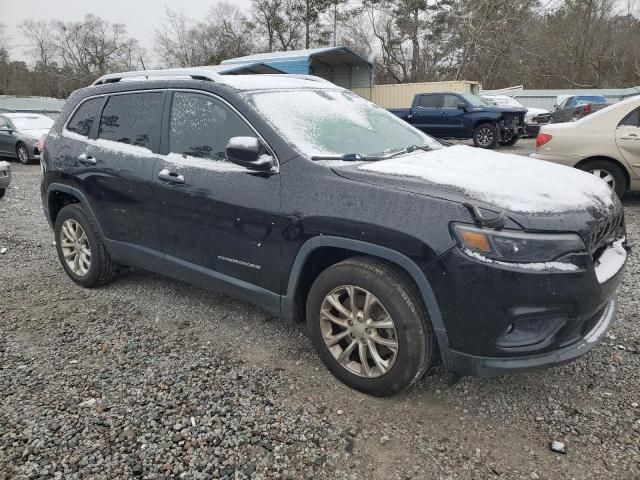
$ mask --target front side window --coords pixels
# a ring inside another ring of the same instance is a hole
[[[477,95],[469,93],[462,93],[461,96],[465,99],[467,103],[471,104],[473,107],[490,106],[491,104]]]
[[[433,139],[381,107],[349,91],[333,90],[289,89],[291,90],[254,92],[245,94],[248,98],[249,102],[269,124],[302,153],[311,156],[357,154],[367,156],[390,153],[414,145],[418,146],[427,145],[434,149],[440,148],[440,144]]]
[[[88,138],[92,126],[98,114],[98,109],[104,99],[101,98],[95,98],[86,101],[80,105],[67,125],[66,129],[69,131]]]
[[[116,95],[110,97],[103,111],[100,121],[98,138],[102,139],[151,149],[158,141],[163,100],[163,92],[149,92],[132,94]]]
[[[445,95],[444,97],[443,108],[453,108],[453,109],[457,108],[458,104],[463,102],[460,98],[454,95]]]
[[[5,127],[5,128],[10,126],[8,122],[5,118],[1,117],[0,118],[0,128]]]
[[[620,123],[619,126],[634,127],[640,127],[640,109],[636,109],[625,117]]]
[[[208,158],[218,160],[225,160],[225,149],[231,137],[255,137],[256,135],[240,116],[225,104],[208,95],[186,92],[175,92],[173,95],[169,131],[170,152],[201,158]]]

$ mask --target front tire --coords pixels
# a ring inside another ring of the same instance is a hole
[[[592,160],[585,163],[579,167],[581,170],[594,175],[606,182],[614,191],[619,198],[622,198],[626,189],[626,177],[623,171],[619,166],[612,162],[607,160]]]
[[[16,146],[16,152],[18,160],[23,164],[26,165],[30,163],[29,154],[29,152],[27,148],[24,144],[20,143]]]
[[[514,134],[501,141],[500,139],[499,144],[501,146],[511,146],[515,145],[518,141],[520,137],[519,135],[515,134]]]
[[[116,267],[105,247],[98,230],[83,209],[80,204],[72,204],[64,207],[59,213],[56,219],[54,231],[58,256],[63,267],[68,276],[76,283],[84,287],[91,288],[101,286],[111,281],[115,277]]]
[[[480,148],[491,149],[495,148],[498,143],[499,135],[498,129],[494,124],[488,123],[484,123],[479,125],[474,129],[473,136],[473,141],[475,146]]]
[[[312,342],[323,362],[335,377],[350,387],[370,395],[386,396],[398,393],[420,379],[432,364],[435,350],[435,338],[428,315],[416,287],[403,272],[393,265],[366,257],[355,257],[329,267],[318,276],[311,288],[307,299],[306,312],[307,323]]]

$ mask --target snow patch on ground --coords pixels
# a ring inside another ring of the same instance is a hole
[[[526,263],[504,262],[491,259],[471,250],[465,248],[463,251],[468,255],[476,259],[487,263],[514,268],[538,272],[549,271],[562,271],[566,272],[579,270],[579,267],[575,264],[559,262],[548,262]]]
[[[627,252],[624,247],[625,237],[611,244],[600,256],[595,269],[598,282],[602,284],[610,279],[620,271],[626,260],[627,256]]]
[[[471,197],[514,212],[532,213],[573,211],[589,207],[610,208],[614,203],[612,191],[606,183],[592,175],[569,167],[511,154],[500,153],[459,145],[427,152],[420,152],[388,160],[359,165],[360,170],[385,174],[420,178],[432,183],[445,185],[463,190]]]

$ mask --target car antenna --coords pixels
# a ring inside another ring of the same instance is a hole
[[[143,71],[146,71],[146,68],[142,57],[140,55],[139,59],[143,69]],[[146,77],[147,81],[149,79],[147,75]]]

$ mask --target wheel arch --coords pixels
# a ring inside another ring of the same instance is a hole
[[[84,194],[78,189],[65,184],[53,183],[47,187],[47,215],[51,225],[55,225],[57,216],[62,208],[70,204],[80,204],[83,208],[86,214],[90,216],[100,234],[103,234],[101,227]]]
[[[622,162],[612,157],[604,155],[596,155],[584,158],[574,165],[575,168],[581,169],[587,163],[593,161],[606,161],[612,163],[621,169],[625,177],[625,191],[629,190],[631,180],[629,172]]]
[[[306,293],[317,276],[324,268],[350,257],[364,255],[388,262],[398,267],[409,276],[419,289],[434,330],[441,344],[441,337],[446,335],[440,310],[432,288],[424,273],[420,269],[410,258],[401,253],[386,247],[358,240],[332,236],[319,236],[307,240],[300,249],[296,257],[289,276],[286,293],[281,300],[281,313],[288,318],[295,319],[300,312],[300,304],[306,297]],[[319,258],[321,268],[314,268]],[[324,264],[321,257],[325,257]],[[326,259],[324,253],[328,254]]]

